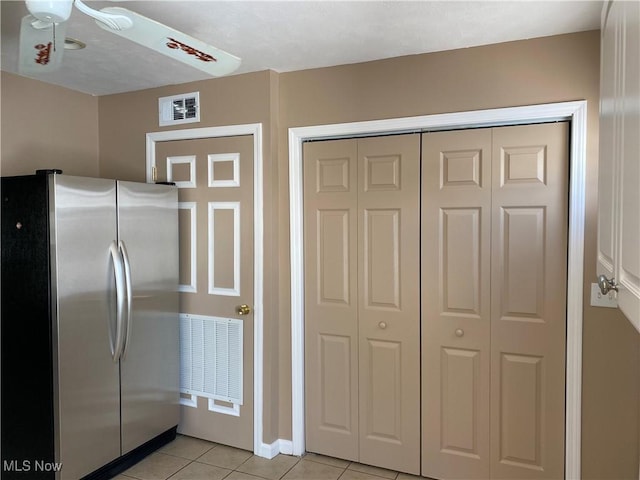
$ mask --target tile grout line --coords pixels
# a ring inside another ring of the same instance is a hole
[[[170,480],[172,478],[178,473],[186,468],[193,463],[193,461],[189,459],[186,459],[190,461],[189,462],[178,470],[169,476],[166,480]]]
[[[278,478],[278,480],[282,480],[295,466],[299,464],[302,458],[303,457],[294,457],[297,458],[296,462],[282,475]]]
[[[249,457],[234,469],[233,469],[231,473],[224,477],[225,479],[229,476],[235,472],[237,472],[241,473],[245,475],[248,475],[265,480],[270,480],[265,477],[264,477],[250,473],[243,472],[238,470],[238,468],[239,468],[246,463],[251,459],[257,455],[253,454]],[[282,478],[282,476],[278,478],[278,480]]]
[[[210,451],[217,447],[217,445],[213,445],[195,459],[186,458],[178,455],[174,455],[170,453],[159,451],[155,453],[159,453],[177,458],[188,460],[188,463],[175,472],[164,480],[170,480],[177,474],[181,471],[185,469],[193,463],[204,463],[202,462],[195,462],[200,458]],[[234,471],[232,470],[229,474],[225,475],[224,479]],[[222,468],[221,466],[217,468]]]
[[[280,477],[280,480],[284,478],[295,466],[299,464],[303,457],[304,456],[298,456],[294,458],[296,458],[296,462]]]

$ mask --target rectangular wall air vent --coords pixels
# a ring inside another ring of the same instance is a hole
[[[159,125],[164,126],[198,122],[200,121],[199,92],[191,93],[159,98]]]
[[[243,404],[243,320],[188,314],[180,314],[180,392],[189,395],[194,395],[239,405]]]

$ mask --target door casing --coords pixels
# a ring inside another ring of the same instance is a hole
[[[305,452],[304,377],[304,307],[303,192],[302,145],[304,141],[312,140],[426,131],[511,125],[566,120],[571,121],[570,140],[570,163],[567,301],[567,316],[565,438],[565,479],[581,478],[581,424],[583,281],[586,161],[587,100],[577,101],[452,113],[338,124],[290,128],[288,133],[289,147],[290,237],[291,273],[292,401],[292,440],[290,453],[301,455]]]
[[[249,124],[215,127],[209,127],[146,133],[146,182],[153,183],[153,173],[156,163],[156,142],[249,135],[253,135],[254,203],[254,298],[253,302],[254,328],[254,400],[254,424],[253,428],[254,440],[254,454],[267,458],[272,458],[278,453],[271,444],[263,444],[263,349],[263,293],[264,263],[263,186],[262,123]]]

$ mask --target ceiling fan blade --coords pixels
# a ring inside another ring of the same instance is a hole
[[[120,7],[107,7],[99,11],[111,14],[124,15],[130,18],[133,23],[133,27],[125,30],[114,30],[99,22],[95,22],[101,27],[106,30],[182,62],[192,67],[205,72],[213,76],[221,76],[231,73],[237,69],[241,62],[240,58],[205,43],[186,34],[134,12]]]
[[[61,66],[63,56],[67,23],[63,22],[58,24],[42,22],[31,15],[27,15],[21,20],[19,59],[19,73],[27,75],[36,75],[54,71]]]

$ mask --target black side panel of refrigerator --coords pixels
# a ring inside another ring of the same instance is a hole
[[[52,465],[55,460],[54,443],[54,425],[52,333],[51,292],[50,288],[49,209],[48,175],[1,178],[0,189],[1,213],[1,333],[1,463],[2,479],[36,479],[53,478],[53,473],[40,470],[45,464]]]

